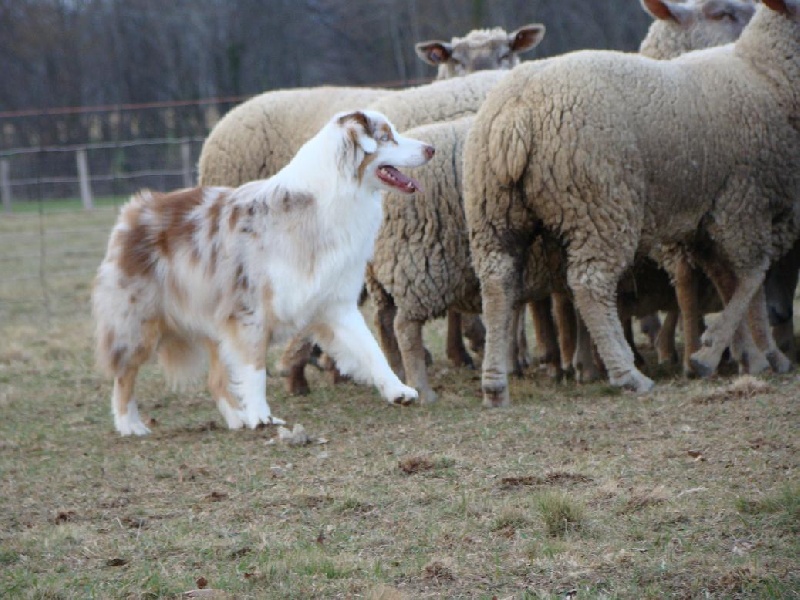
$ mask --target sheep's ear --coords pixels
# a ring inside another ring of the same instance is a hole
[[[355,112],[344,114],[338,118],[339,124],[344,127],[353,143],[358,146],[367,154],[374,153],[377,149],[377,143],[373,137],[373,127],[369,118],[362,111],[355,111]]]
[[[659,20],[670,20],[680,24],[687,24],[694,16],[694,9],[692,5],[687,6],[666,0],[641,0],[643,8],[655,18]]]
[[[798,14],[798,3],[790,0],[761,0],[768,8],[785,15]]]
[[[432,40],[430,41],[420,42],[415,45],[415,50],[418,56],[425,62],[433,66],[437,66],[448,61],[452,55],[453,49],[452,45],[446,42]]]
[[[539,44],[544,37],[546,29],[544,25],[539,23],[526,25],[509,34],[509,45],[512,52],[519,53],[531,50]]]

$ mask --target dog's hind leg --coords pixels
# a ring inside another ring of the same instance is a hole
[[[208,385],[211,393],[217,404],[219,410],[230,429],[239,429],[245,426],[244,415],[240,404],[231,391],[230,384],[226,367],[219,357],[218,345],[210,340],[206,340],[205,344],[209,355],[209,364]]]
[[[138,373],[139,366],[129,366],[124,370],[123,374],[114,378],[114,383],[112,399],[112,408],[116,430],[123,436],[134,435],[147,435],[151,430],[143,423],[139,414],[136,400],[133,396],[135,379]]]
[[[311,328],[316,340],[335,360],[340,370],[358,380],[376,385],[385,399],[393,404],[408,404],[415,401],[418,397],[417,391],[403,384],[392,370],[387,360],[364,320],[363,316],[356,307],[332,306],[325,321]]]

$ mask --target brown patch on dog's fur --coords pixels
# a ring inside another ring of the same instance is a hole
[[[388,135],[388,143],[397,143],[391,128],[387,123],[383,123],[380,128],[380,133]]]
[[[233,206],[231,209],[228,220],[228,227],[231,232],[235,230],[239,220],[241,210],[240,206]]]
[[[176,247],[192,239],[199,224],[191,218],[191,213],[203,201],[203,193],[201,188],[193,188],[188,190],[181,190],[157,197],[152,211],[159,217],[161,225],[155,239],[155,244],[163,256],[171,257]],[[193,258],[199,261],[199,249],[193,248]]]
[[[338,120],[338,125],[346,126],[348,121],[352,121],[361,126],[368,136],[372,136],[374,132],[371,121],[363,112],[358,111],[341,116]]]
[[[312,194],[305,192],[293,192],[289,190],[279,188],[275,190],[275,195],[281,197],[276,204],[280,207],[283,212],[288,212],[310,208],[316,202],[316,198]]]
[[[128,204],[123,211],[122,218],[127,228],[119,233],[114,242],[120,246],[120,257],[119,264],[122,271],[127,277],[144,276],[151,272],[153,265],[153,253],[152,243],[147,229],[140,221],[142,209],[142,204]]]
[[[359,165],[357,172],[357,177],[359,182],[363,181],[363,178],[369,165],[375,161],[376,154],[365,154],[364,158]]]
[[[227,195],[219,193],[209,207],[207,218],[209,224],[208,237],[209,242],[213,242],[219,231],[222,210],[226,199]]]
[[[191,211],[202,202],[202,191],[199,187],[167,194],[144,192],[138,194],[124,210],[122,218],[128,229],[119,233],[118,241],[120,248],[120,268],[127,277],[146,276],[151,273],[157,257],[157,252],[166,257],[170,257],[176,247],[191,240],[197,228],[197,223],[190,218]],[[157,225],[147,225],[142,222],[142,214],[147,210],[157,218]],[[193,248],[193,256],[197,261],[200,257],[199,248]]]

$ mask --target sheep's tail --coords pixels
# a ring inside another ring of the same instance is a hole
[[[158,360],[169,383],[176,388],[181,388],[199,379],[205,373],[207,364],[207,352],[201,341],[197,339],[185,337],[173,332],[165,332],[160,339],[157,350]]]
[[[529,164],[533,141],[528,121],[525,117],[525,111],[508,107],[501,111],[490,121],[484,138],[487,142],[486,149],[492,171],[498,183],[502,186],[514,186],[522,177],[525,170]]]

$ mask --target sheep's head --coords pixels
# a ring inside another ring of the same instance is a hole
[[[481,70],[510,69],[519,63],[519,54],[532,49],[540,43],[546,31],[543,24],[531,24],[522,27],[509,34],[500,27],[489,30],[474,30],[461,38],[453,38],[450,43],[436,40],[417,43],[415,49],[419,57],[427,63],[439,67],[437,79],[446,79],[465,75]]]
[[[361,185],[379,189],[398,191],[409,194],[422,189],[416,180],[401,172],[397,167],[418,167],[428,162],[434,156],[434,148],[426,143],[400,135],[390,121],[380,112],[364,110],[337,114],[332,121],[341,136],[340,164],[343,170],[351,172]]]
[[[685,52],[730,43],[737,39],[754,14],[757,6],[757,0],[690,0],[683,2],[672,0],[641,0],[644,9],[656,19],[640,46],[640,53],[658,59],[666,59],[673,58]]]

